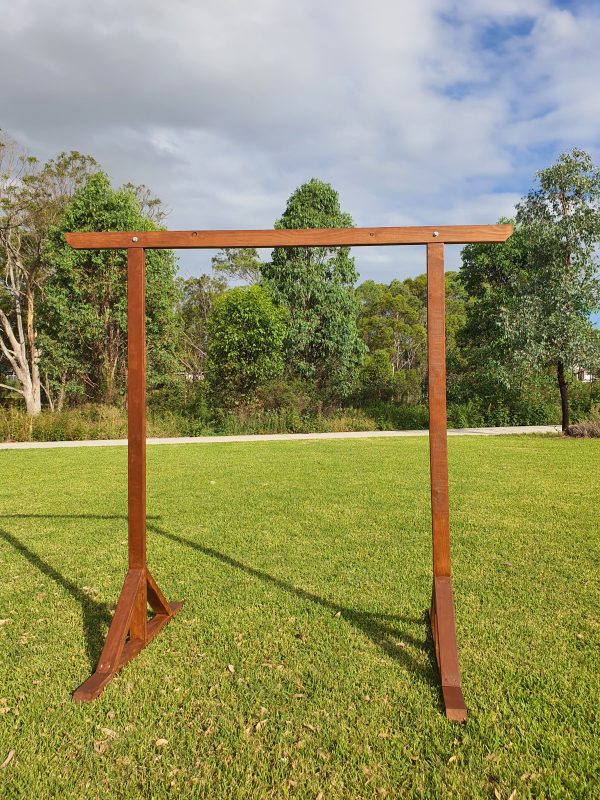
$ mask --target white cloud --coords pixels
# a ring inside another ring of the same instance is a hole
[[[582,145],[597,155],[600,99],[595,87],[599,70],[600,15],[593,4],[558,8],[548,0],[422,0],[418,2],[335,0],[283,4],[274,0],[205,0],[200,4],[182,0],[103,0],[30,0],[10,5],[0,32],[0,69],[5,78],[0,89],[3,127],[43,157],[71,148],[95,154],[117,182],[129,180],[149,184],[172,210],[170,227],[269,227],[281,212],[289,195],[298,184],[314,175],[332,182],[358,224],[432,224],[496,221],[529,187],[534,174],[561,150]],[[386,278],[423,268],[422,254],[385,253],[383,258],[365,249],[355,253],[363,276]],[[186,272],[208,265],[206,254],[186,254]]]

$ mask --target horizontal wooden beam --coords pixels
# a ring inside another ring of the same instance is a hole
[[[65,234],[66,241],[75,249],[116,249],[138,247],[148,249],[217,249],[227,247],[235,248],[242,247],[261,248],[310,246],[315,247],[409,245],[427,244],[433,242],[452,244],[462,244],[480,242],[503,242],[513,233],[513,226],[508,224],[489,225],[350,228],[257,230],[177,231],[106,232],[77,232]]]

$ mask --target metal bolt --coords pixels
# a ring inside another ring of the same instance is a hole
[[[439,235],[439,231],[433,231],[433,237],[438,237]]]
[[[137,236],[133,236],[132,239],[133,242],[137,242],[138,241],[138,237]]]

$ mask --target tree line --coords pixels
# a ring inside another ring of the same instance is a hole
[[[173,251],[147,251],[148,396],[152,405],[184,409],[190,415],[246,414],[291,407],[301,415],[352,406],[402,426],[402,409],[424,409],[427,379],[426,276],[383,284],[359,279],[350,248],[276,248],[265,261],[252,249],[225,249],[214,255],[211,275],[181,279]],[[600,237],[600,174],[587,153],[575,149],[538,174],[536,184],[515,209],[516,232],[505,244],[465,246],[460,271],[446,274],[448,403],[469,417],[465,424],[551,421],[560,400],[563,429],[569,426],[571,405],[587,412],[598,399],[594,380],[581,387],[575,373],[599,374],[599,340],[590,318],[600,307],[597,243]],[[126,392],[126,253],[122,251],[76,251],[65,244],[65,231],[153,230],[164,227],[165,211],[148,187],[129,184],[116,188],[94,158],[75,152],[63,153],[43,164],[22,152],[13,140],[0,138],[0,402],[21,404],[33,418],[44,408],[54,412],[84,404],[123,405]],[[332,186],[314,178],[293,191],[275,228],[350,227],[354,225]]]

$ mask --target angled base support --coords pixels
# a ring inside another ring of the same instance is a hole
[[[138,654],[176,614],[182,606],[182,602],[168,603],[147,568],[128,570],[119,600],[95,672],[71,695],[75,702],[88,702],[98,697],[117,672]],[[154,613],[152,618],[148,619],[148,604]]]
[[[438,576],[434,578],[431,610],[430,614],[432,633],[440,675],[442,692],[446,715],[449,720],[463,722],[467,720],[467,711],[461,687],[461,683],[456,635],[452,586],[451,578],[447,576]]]

